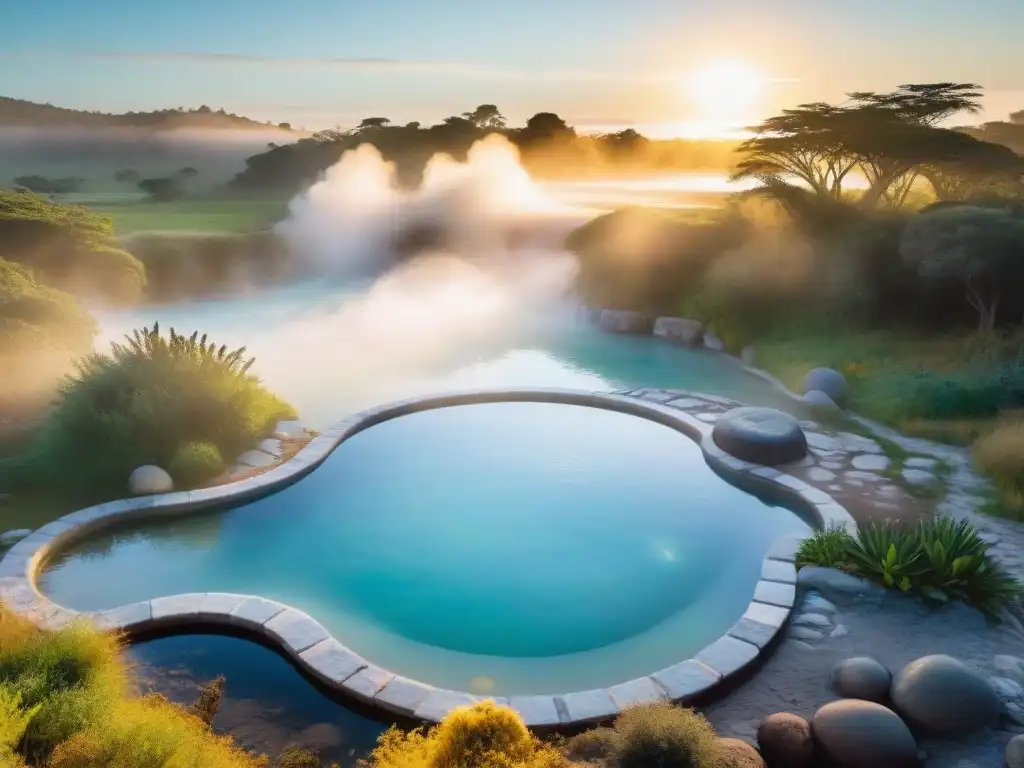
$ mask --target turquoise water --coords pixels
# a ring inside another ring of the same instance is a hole
[[[499,403],[455,407],[414,414],[375,426],[344,443],[312,474],[277,494],[235,509],[109,531],[84,541],[51,563],[41,578],[41,589],[57,602],[78,609],[101,609],[162,595],[185,592],[228,591],[261,594],[310,612],[344,643],[378,665],[439,686],[496,694],[558,692],[613,684],[676,663],[713,641],[739,618],[751,597],[766,547],[776,536],[808,529],[795,514],[740,491],[711,472],[693,440],[665,426],[623,414],[578,406],[530,403]]]

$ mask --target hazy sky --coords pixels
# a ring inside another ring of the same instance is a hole
[[[515,124],[537,111],[555,111],[576,124],[686,122],[704,117],[687,85],[689,74],[718,59],[742,60],[767,80],[742,119],[749,121],[781,107],[811,100],[838,100],[851,89],[885,89],[902,82],[973,81],[987,87],[986,120],[1024,107],[1024,0],[705,0],[265,0],[48,0],[41,2],[0,1],[0,94],[79,108],[120,111],[206,104],[257,117],[313,127],[350,123],[370,114],[430,123],[485,102],[496,103]]]

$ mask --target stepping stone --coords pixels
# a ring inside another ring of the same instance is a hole
[[[792,625],[795,627],[804,626],[814,628],[824,628],[832,626],[832,620],[825,615],[818,613],[805,613],[799,615],[792,619]]]
[[[285,420],[277,423],[274,431],[276,435],[287,437],[299,437],[305,432],[302,423],[297,420]]]
[[[835,478],[835,474],[827,469],[816,467],[812,467],[806,474],[808,479],[814,481],[814,482],[825,483],[829,482]]]
[[[824,633],[808,627],[800,626],[793,626],[789,633],[790,637],[798,640],[809,641],[819,641],[825,638]]]
[[[922,469],[906,468],[902,469],[902,478],[909,484],[917,487],[932,485],[938,482],[938,478],[932,473]]]
[[[261,441],[258,445],[258,449],[263,452],[275,457],[280,458],[282,451],[282,445],[279,439],[268,438]]]
[[[862,436],[849,433],[840,433],[837,437],[842,447],[850,452],[863,453],[873,453],[880,454],[884,452],[880,445],[873,440]]]
[[[872,471],[883,471],[889,468],[891,462],[889,458],[883,455],[869,454],[853,457],[852,464],[857,470]]]
[[[936,459],[924,457],[909,457],[904,462],[905,467],[927,470],[934,469],[938,463]]]
[[[845,449],[840,441],[832,437],[816,432],[807,432],[806,437],[807,443],[810,448],[822,451],[835,452],[843,452]]]
[[[832,631],[829,636],[832,639],[838,639],[844,637],[849,634],[850,631],[848,627],[844,625],[837,625]]]
[[[273,457],[261,451],[255,450],[251,450],[245,452],[239,456],[237,460],[239,464],[255,468],[262,468],[272,466],[277,460]]]
[[[845,477],[852,480],[867,482],[879,482],[881,479],[878,475],[871,472],[858,470],[855,470],[845,473]]]
[[[802,607],[805,613],[817,613],[829,615],[833,614],[838,609],[835,605],[818,594],[809,592],[804,599]]]

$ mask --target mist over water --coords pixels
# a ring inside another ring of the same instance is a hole
[[[155,320],[180,332],[205,331],[218,343],[245,347],[257,360],[254,372],[291,403],[311,426],[323,427],[353,411],[393,399],[457,388],[548,386],[605,391],[624,386],[671,386],[726,393],[757,401],[766,387],[738,375],[732,367],[716,358],[674,348],[655,339],[609,336],[583,326],[571,290],[577,261],[560,247],[566,234],[595,213],[566,204],[547,187],[534,183],[520,164],[515,148],[498,136],[474,144],[464,163],[441,155],[431,159],[418,190],[400,188],[393,167],[370,145],[348,152],[319,181],[291,202],[288,216],[276,227],[295,257],[305,262],[316,279],[259,293],[129,312],[100,312],[101,346]]]

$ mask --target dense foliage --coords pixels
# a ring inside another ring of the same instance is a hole
[[[916,593],[928,600],[942,603],[960,599],[992,617],[997,617],[1003,606],[1021,595],[1021,587],[988,553],[988,547],[969,521],[941,517],[910,525],[872,523],[861,526],[857,536],[852,536],[843,529],[831,529],[818,532],[801,544],[797,560],[798,566],[817,565],[839,568],[875,581],[887,587]]]
[[[156,326],[132,333],[123,344],[114,344],[110,354],[93,354],[79,362],[77,374],[67,379],[35,443],[25,452],[0,465],[0,473],[9,483],[58,484],[65,489],[87,489],[94,493],[123,489],[131,470],[145,464],[169,465],[186,445],[202,442],[214,446],[221,456],[236,456],[269,432],[278,419],[294,417],[293,410],[261,385],[249,371],[254,360],[244,358],[244,349],[229,350],[193,333],[189,338],[171,332],[165,337]],[[195,471],[198,460],[188,459],[188,472]]]
[[[173,455],[166,469],[179,487],[194,487],[219,475],[225,468],[225,462],[217,446],[209,442],[192,441],[181,445]]]
[[[81,206],[56,204],[30,193],[12,193],[0,191],[0,257],[29,267],[41,282],[76,295],[118,302],[131,302],[139,297],[145,285],[145,270],[140,262],[120,247],[114,236],[112,221]]]
[[[0,259],[0,389],[0,403],[19,401],[26,397],[33,398],[38,391],[46,392],[53,381],[70,369],[71,360],[90,351],[96,327],[93,319],[86,313],[72,296],[39,283],[25,267]]]

